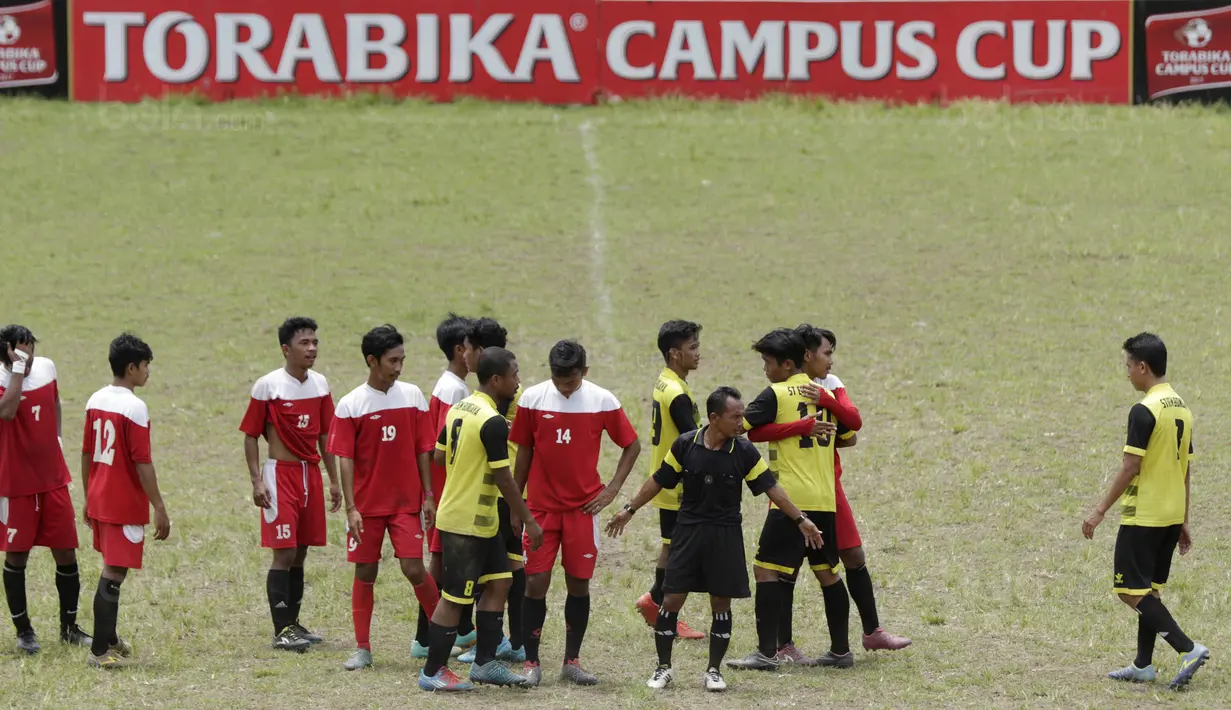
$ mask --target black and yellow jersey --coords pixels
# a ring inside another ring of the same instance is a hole
[[[699,429],[701,423],[697,406],[688,383],[668,367],[657,378],[653,394],[651,413],[652,417],[651,458],[650,474],[657,472],[674,443],[682,434]],[[650,505],[656,508],[670,510],[680,510],[681,488],[665,488],[651,500]]]
[[[1183,524],[1185,516],[1186,499],[1185,484],[1192,451],[1192,414],[1181,397],[1165,382],[1151,388],[1142,400],[1130,410],[1126,445],[1124,452],[1142,457],[1140,472],[1131,482],[1122,497],[1122,524],[1150,527],[1161,527]]]
[[[836,510],[834,463],[835,442],[832,436],[818,437],[805,436],[769,442],[769,470],[794,503],[803,511],[832,512]],[[783,382],[775,383],[765,389],[745,409],[745,430],[772,423],[792,423],[818,412],[816,403],[804,397],[800,392],[801,387],[814,383],[804,373],[797,373]],[[818,419],[834,422],[831,412],[823,409]],[[838,424],[838,435],[846,439],[852,433]]]
[[[523,391],[520,384],[512,399],[507,404],[501,403],[497,408],[506,420],[511,431],[514,422],[518,407],[518,403]],[[518,450],[517,445],[510,441],[508,444],[508,450],[510,461],[515,463]]]
[[[476,392],[450,408],[437,443],[437,449],[446,453],[446,483],[437,512],[436,527],[450,533],[486,538],[495,536],[498,531],[497,501],[499,492],[492,471],[510,467],[507,443],[509,426],[491,398],[482,392]]]

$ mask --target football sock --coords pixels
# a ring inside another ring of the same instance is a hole
[[[420,623],[422,630],[426,631],[424,623],[434,612],[440,598],[439,590],[434,579],[429,575],[424,575],[424,581],[418,585],[412,585],[413,590],[420,608]]]
[[[1148,623],[1144,616],[1138,615],[1137,644],[1137,653],[1133,664],[1138,668],[1145,668],[1152,664],[1152,658],[1157,636],[1156,632]]]
[[[121,582],[100,577],[93,603],[94,621],[95,622],[91,652],[96,658],[106,653],[110,645],[118,641],[116,629]]]
[[[566,627],[565,662],[577,659],[580,653],[580,649],[587,629],[590,612],[590,596],[577,596],[567,595],[564,612]]]
[[[474,603],[462,607],[457,628],[458,635],[467,635],[475,630],[473,619],[474,608],[477,604],[480,593],[476,593],[474,599]]]
[[[370,629],[374,603],[374,582],[366,582],[355,578],[352,588],[352,608],[354,629],[357,647],[370,650]]]
[[[428,657],[422,672],[429,677],[435,676],[446,663],[458,635],[456,627],[448,628],[432,622],[429,633],[430,640]]]
[[[796,578],[780,577],[781,591],[782,597],[777,636],[777,647],[780,648],[793,643],[793,606],[796,583]]]
[[[655,581],[649,592],[652,600],[655,604],[661,606],[664,600],[663,585],[665,577],[665,568],[660,567],[655,569]]]
[[[291,611],[291,623],[299,623],[300,619],[300,613],[304,592],[304,567],[291,567],[289,571],[288,604]]]
[[[523,644],[523,635],[522,620],[526,581],[526,575],[524,569],[513,570],[512,583],[509,590],[507,600],[509,627],[509,642],[513,649],[521,648]]]
[[[477,640],[474,665],[481,666],[494,660],[499,643],[503,635],[503,611],[486,611],[478,610],[475,614],[477,632]]]
[[[542,628],[545,622],[547,610],[546,600],[526,597],[523,606],[523,639],[526,651],[527,662],[539,663],[539,652]]]
[[[672,654],[673,644],[676,638],[676,632],[678,621],[678,612],[668,612],[660,607],[655,626],[655,645],[658,657],[659,666],[670,666],[672,661]]]
[[[713,612],[709,641],[709,668],[720,668],[729,646],[733,627],[732,612]]]
[[[61,632],[65,632],[76,623],[80,593],[80,581],[77,562],[69,564],[56,566],[56,585],[60,606],[60,622]]]
[[[1153,595],[1146,595],[1135,609],[1141,616],[1173,649],[1182,654],[1190,652],[1194,647],[1194,643],[1186,636],[1161,600]]]
[[[850,652],[848,622],[849,624],[850,601],[846,587],[840,578],[835,584],[822,588],[826,617],[831,639],[831,652],[838,655],[843,655]]]
[[[421,604],[420,606],[416,634],[414,640],[424,647],[428,647],[430,643],[430,618],[426,613]]]
[[[850,594],[860,615],[864,635],[870,635],[880,627],[874,593],[874,589],[870,574],[866,566],[856,568],[848,568],[846,578]]]
[[[289,604],[289,580],[290,574],[289,570],[269,569],[267,576],[267,594],[273,625],[275,629],[275,634],[279,633],[294,621]]]
[[[19,635],[32,629],[27,609],[25,578],[25,567],[15,567],[5,561],[3,568],[3,583],[12,620]]]
[[[758,649],[760,653],[769,658],[773,658],[777,654],[779,621],[783,586],[778,580],[756,582],[755,604],[756,626],[758,638]]]

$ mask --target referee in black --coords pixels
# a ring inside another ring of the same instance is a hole
[[[678,616],[690,592],[709,593],[713,617],[710,633],[709,664],[703,680],[708,691],[723,691],[727,687],[719,669],[728,648],[732,631],[731,598],[750,598],[741,522],[742,482],[756,495],[764,493],[801,528],[809,547],[820,548],[823,543],[819,529],[792,503],[784,490],[778,485],[754,445],[743,438],[744,407],[739,391],[729,387],[719,387],[706,399],[708,424],[699,430],[681,435],[674,443],[657,472],[643,485],[636,495],[605,527],[609,536],[617,538],[637,511],[663,489],[683,485],[681,504],[673,537],[663,586],[665,596],[655,624],[655,639],[659,664],[647,684],[652,689],[664,689],[675,677],[670,663]]]

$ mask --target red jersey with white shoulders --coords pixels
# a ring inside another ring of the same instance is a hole
[[[247,435],[257,438],[264,436],[266,423],[272,424],[274,430],[289,452],[301,460],[316,464],[321,458],[318,448],[319,437],[328,432],[334,415],[334,404],[326,378],[313,370],[308,370],[306,381],[300,382],[282,367],[257,380],[252,389],[250,402],[239,429]]]
[[[526,490],[528,506],[536,511],[557,512],[577,510],[605,488],[597,470],[602,434],[605,430],[611,440],[623,449],[638,438],[617,398],[607,390],[584,379],[578,390],[566,399],[549,379],[525,390],[521,397],[509,440],[520,446],[533,446],[534,453]]]
[[[147,405],[128,388],[108,385],[92,395],[87,403],[83,441],[81,451],[91,456],[88,480],[87,503],[90,519],[120,525],[146,525],[149,521],[149,499],[140,483],[136,465],[151,463],[150,422]]]
[[[470,395],[470,391],[464,379],[449,370],[444,370],[432,391],[429,406],[429,416],[433,429],[433,443],[443,427],[450,408]],[[431,466],[431,475],[435,502],[439,504],[446,478],[446,469],[442,466],[438,466],[433,462]]]
[[[404,513],[416,514],[420,512],[423,493],[416,457],[434,450],[436,435],[429,413],[428,403],[418,386],[396,381],[388,392],[381,392],[365,383],[339,400],[329,432],[326,451],[354,461],[354,503],[364,517],[376,517]]]
[[[39,494],[66,486],[72,480],[59,442],[56,407],[58,399],[57,371],[51,359],[36,356],[28,366],[27,374],[21,383],[22,390],[16,416],[10,421],[0,420],[0,497],[13,497]],[[10,369],[0,367],[0,396],[9,386],[12,376]]]

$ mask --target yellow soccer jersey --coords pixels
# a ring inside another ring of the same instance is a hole
[[[1164,527],[1184,523],[1186,501],[1185,484],[1192,451],[1192,414],[1181,397],[1165,382],[1150,389],[1142,400],[1130,410],[1127,438],[1124,452],[1143,457],[1140,472],[1131,482],[1122,497],[1122,524],[1150,527]]]
[[[657,471],[676,440],[680,435],[700,428],[700,419],[697,406],[688,383],[668,367],[659,376],[655,385],[651,412],[652,416],[651,457],[650,476]],[[682,486],[671,489],[665,488],[651,500],[650,505],[656,508],[670,510],[679,510]]]
[[[818,437],[804,436],[769,442],[769,469],[794,503],[803,511],[832,512],[836,511],[834,457],[834,436]],[[813,383],[805,374],[799,373],[784,381],[772,384],[747,405],[745,412],[745,430],[773,423],[792,423],[817,412],[817,405],[800,394],[800,388]],[[832,414],[822,409],[820,419],[833,422]],[[839,425],[839,436],[847,431]]]
[[[512,428],[518,407],[518,403],[522,394],[523,389],[519,386],[512,399],[509,403],[507,409],[501,412],[507,422],[510,429]],[[510,441],[507,443],[510,461],[515,463],[518,450],[517,445]]]
[[[482,392],[476,392],[455,405],[447,412],[445,424],[437,441],[437,449],[445,452],[447,481],[437,512],[436,525],[440,530],[457,534],[488,538],[498,534],[497,500],[500,495],[494,481],[493,470],[510,467],[507,443],[509,428],[492,399]]]

